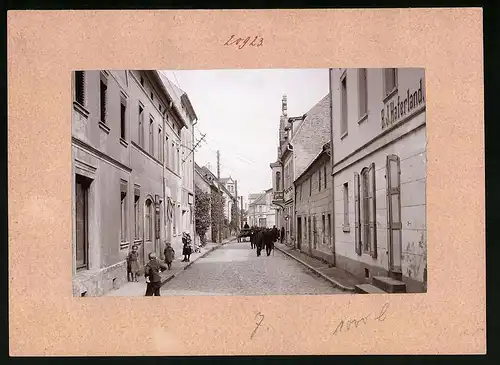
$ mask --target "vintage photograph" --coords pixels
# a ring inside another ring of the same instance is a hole
[[[427,292],[426,187],[427,178],[425,69],[419,68],[332,68],[324,69],[144,70],[79,70],[72,72],[72,200],[73,296],[294,295],[421,293]]]

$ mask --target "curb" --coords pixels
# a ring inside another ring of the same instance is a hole
[[[231,242],[234,239],[232,239],[217,245],[215,246],[214,246],[198,257],[197,258],[186,265],[180,270],[176,273],[173,274],[161,281],[161,286],[165,285],[167,283],[180,274],[185,270],[188,268],[198,260],[202,258],[203,258],[209,254],[227,243]]]
[[[355,288],[347,287],[341,284],[340,283],[324,274],[310,265],[282,249],[276,246],[275,247],[276,249],[288,256],[294,259],[319,275],[323,278],[328,281],[336,287],[344,291],[353,292],[354,294]]]

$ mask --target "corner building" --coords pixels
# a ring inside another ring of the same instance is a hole
[[[425,77],[423,69],[330,69],[330,79],[332,103],[332,156],[334,237],[336,266],[352,273],[368,282],[375,276],[385,276],[404,282],[408,292],[422,292],[426,290],[427,271],[426,210],[426,182],[427,170],[426,147],[426,110]]]

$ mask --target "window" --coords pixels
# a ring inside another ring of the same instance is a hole
[[[154,157],[154,135],[153,131],[154,121],[150,116],[149,133],[149,151],[150,155]]]
[[[322,244],[325,245],[326,241],[326,233],[325,220],[325,216],[326,215],[322,214]]]
[[[159,104],[159,109],[160,113],[162,110],[162,106],[163,105]]]
[[[259,205],[259,213],[262,213],[262,205]]]
[[[308,220],[308,239],[309,245],[311,248],[312,242],[312,235],[311,222],[311,218],[309,215]]]
[[[332,247],[331,232],[331,214],[328,214],[327,218],[327,222],[328,226],[327,227],[328,245],[330,247]]]
[[[300,184],[299,191],[299,198],[301,202],[302,200],[302,196],[303,184]]]
[[[107,86],[105,82],[101,79],[100,82],[100,120],[102,123],[106,123],[106,118],[107,90]]]
[[[84,71],[75,71],[75,101],[79,103],[80,105],[84,106],[85,104],[85,75]]]
[[[127,107],[126,104],[126,100],[123,98],[121,98],[120,111],[120,136],[124,141],[126,138],[126,111]]]
[[[347,107],[348,109],[347,92],[347,78],[345,74],[341,80],[341,137],[342,137],[347,134],[348,128],[348,112]]]
[[[326,190],[327,186],[327,166],[325,163],[324,168],[324,187]]]
[[[144,88],[144,79],[141,75],[140,80],[141,87],[142,85]]]
[[[368,95],[367,92],[367,70],[366,68],[363,68],[359,69],[359,89],[358,87],[359,93],[359,117],[360,119],[366,115],[367,113],[367,105],[368,107],[367,100]]]
[[[139,106],[138,126],[138,142],[140,146],[144,148],[144,110],[142,106],[140,104]]]
[[[397,83],[396,77],[397,77],[395,68],[387,68],[385,69],[384,70],[384,78],[385,94],[386,96],[390,94],[396,87]]]
[[[90,180],[80,175],[76,175],[75,194],[75,209],[76,213],[75,217],[76,245],[76,269],[88,269],[88,253],[89,249],[88,234],[88,227],[89,219],[88,215],[89,211],[88,204],[89,189],[90,185]]]
[[[163,149],[162,140],[163,142],[162,133],[162,129],[160,128],[158,128],[158,136],[157,140],[158,146],[158,155],[160,162],[164,163],[163,162]]]
[[[318,190],[321,191],[322,180],[321,177],[321,169],[319,169],[318,172]]]
[[[122,182],[120,185],[121,185],[121,227],[120,231],[121,235],[121,242],[127,242],[127,198],[126,200],[127,194],[127,184]]]
[[[175,146],[173,142],[172,141],[171,148],[171,159],[170,166],[173,171],[175,171]]]
[[[153,101],[154,100],[154,96],[152,91],[150,94],[151,101],[152,100]]]
[[[317,222],[315,214],[313,217],[313,246],[315,250],[317,247]]]
[[[145,218],[145,240],[147,241],[151,241],[152,239],[153,234],[152,230],[153,226],[152,215],[153,215],[152,208],[152,200],[148,198],[146,201]]]
[[[278,172],[276,172],[276,191],[280,191],[281,185],[281,174],[278,170]]]
[[[343,184],[343,191],[344,211],[344,228],[347,228],[349,225],[349,205],[348,196],[349,198],[348,191],[348,184],[347,182]]]
[[[134,238],[135,240],[139,240],[141,238],[140,231],[141,212],[140,209],[140,197],[139,192],[136,191],[134,197]]]

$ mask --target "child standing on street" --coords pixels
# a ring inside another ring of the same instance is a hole
[[[190,260],[190,256],[192,252],[192,247],[191,249],[190,243],[186,234],[187,233],[183,233],[183,239],[182,237],[183,246],[183,250],[182,254],[184,255],[184,260],[183,258],[182,262],[189,262]]]
[[[171,270],[171,267],[173,259],[175,255],[175,252],[170,243],[167,243],[165,249],[164,248],[165,263],[167,264],[168,268],[168,270]]]
[[[149,255],[149,261],[146,265],[144,270],[147,286],[145,296],[160,296],[161,280],[160,272],[168,268],[167,266],[158,260],[155,253],[151,252]]]
[[[132,251],[128,254],[127,259],[127,268],[128,272],[127,275],[128,281],[133,281],[138,282],[139,265],[138,261],[139,255],[137,250],[138,248],[137,244],[132,246]]]

